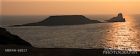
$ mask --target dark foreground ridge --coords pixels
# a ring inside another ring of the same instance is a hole
[[[9,53],[2,51],[1,50],[0,55],[7,56],[13,56],[11,55],[18,56],[139,56],[140,54],[139,52],[135,52],[131,51],[130,52],[126,51],[112,50],[108,51],[110,50],[100,49],[87,49],[73,48],[32,48],[27,50],[30,50],[26,52],[13,52]],[[1,54],[2,53],[4,54]]]
[[[37,53],[32,55],[35,56],[40,56],[38,55],[43,56],[107,56],[105,55],[110,56],[114,56],[115,55],[120,56],[120,55],[124,56],[125,55],[130,56],[134,56],[139,55],[139,52],[130,52],[126,53],[125,51],[115,50],[108,50],[110,49],[107,50],[99,48],[91,49],[87,49],[73,48],[44,48],[40,49],[34,49],[33,53]]]
[[[14,35],[9,32],[4,28],[1,28],[0,26],[0,47],[20,47],[18,46],[25,47],[32,47],[32,45],[19,37],[16,35]]]
[[[40,22],[32,23],[20,25],[14,25],[17,26],[53,26],[66,25],[79,25],[84,24],[97,23],[102,23],[100,21],[96,20],[91,20],[82,15],[64,15],[60,16],[51,16],[48,18]]]
[[[113,17],[113,18],[109,20],[105,20],[108,22],[125,22],[126,21],[124,17],[123,19],[123,14],[121,13],[119,13],[117,17]]]

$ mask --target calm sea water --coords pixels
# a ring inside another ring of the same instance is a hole
[[[21,37],[23,39],[31,43],[33,46],[41,48],[82,48],[86,49],[97,48],[113,48],[122,50],[126,49],[129,50],[140,51],[140,33],[139,35],[140,27],[140,15],[133,15],[129,16],[125,16],[127,22],[123,22],[107,23],[100,23],[90,24],[82,25],[64,26],[50,26],[52,27],[46,26],[32,26],[14,27],[9,27],[3,26],[6,28],[12,33],[17,35]],[[40,17],[42,16],[36,17],[20,17],[22,16],[14,18],[8,17],[2,18],[2,25],[8,25],[21,24],[25,23],[34,22],[40,21],[46,18],[47,17]],[[86,17],[93,19],[97,19],[101,21],[103,21],[107,19],[109,19],[113,16],[99,16],[95,15],[91,16],[91,15]],[[20,19],[23,18],[25,19]]]

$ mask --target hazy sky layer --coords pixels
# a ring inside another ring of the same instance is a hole
[[[1,9],[0,13],[1,13],[0,15],[42,15],[59,14],[115,14],[121,12],[127,14],[140,14],[140,0],[0,0]]]

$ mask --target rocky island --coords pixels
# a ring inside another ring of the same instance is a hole
[[[21,25],[14,25],[17,26],[53,26],[66,25],[77,25],[84,24],[97,23],[102,23],[100,21],[96,20],[91,20],[82,15],[63,15],[61,16],[51,16],[44,20],[40,22],[32,23],[25,24]]]
[[[123,14],[121,13],[119,13],[117,17],[113,17],[113,18],[105,21],[110,22],[125,22],[126,21],[124,17],[123,19]]]

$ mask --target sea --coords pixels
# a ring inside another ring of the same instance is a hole
[[[107,20],[117,15],[83,15],[92,20],[98,20],[106,23],[97,23],[80,25],[76,25],[54,26],[28,26],[12,27],[8,27],[12,25],[17,25],[29,23],[38,22],[43,20],[50,16],[51,15],[43,16],[1,16],[0,23],[1,27],[3,27],[7,29],[7,31],[11,32],[13,34],[17,35],[23,39],[30,43],[35,47],[42,48],[78,48],[85,49],[102,48],[109,48],[121,50],[138,51],[140,51],[140,15],[136,14],[138,15],[124,15],[126,22],[105,22],[105,20]]]

